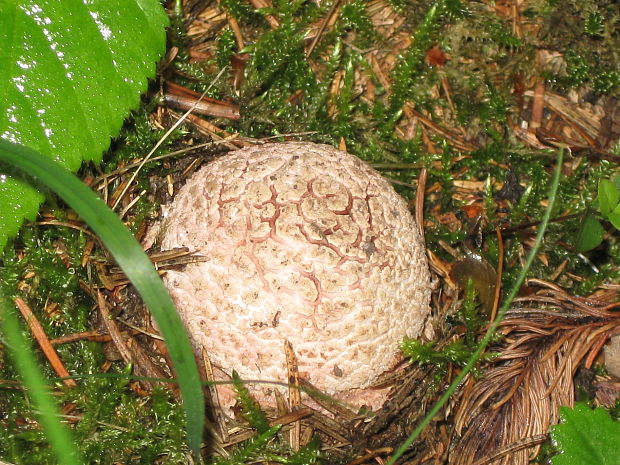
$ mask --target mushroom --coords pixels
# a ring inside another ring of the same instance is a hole
[[[236,150],[198,170],[177,193],[173,201],[163,209],[162,220],[154,233],[162,249],[186,247],[204,258],[178,271],[168,271],[164,279],[196,347],[206,349],[212,364],[229,374],[235,369],[242,379],[287,382],[287,366],[283,343],[290,341],[297,359],[300,375],[326,394],[358,406],[380,407],[388,392],[367,389],[400,361],[399,342],[406,336],[415,338],[434,334],[429,323],[431,286],[423,239],[407,205],[384,178],[357,157],[326,145],[299,142],[269,144]],[[259,401],[274,405],[273,385],[255,384],[252,391]]]
[[[604,348],[604,360],[605,366],[608,372],[615,377],[620,378],[620,335],[616,335],[612,337],[611,336],[610,340]]]

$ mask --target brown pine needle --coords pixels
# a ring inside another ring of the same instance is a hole
[[[538,440],[528,442],[528,438],[541,438],[558,419],[559,406],[574,404],[573,378],[579,365],[591,361],[600,350],[606,339],[620,331],[620,315],[607,311],[608,302],[572,296],[556,285],[539,280],[530,280],[528,284],[540,288],[536,294],[517,299],[521,308],[510,310],[500,326],[506,340],[490,350],[501,354],[480,380],[462,396],[455,415],[455,435],[449,461],[450,465],[501,465],[527,465],[530,459],[536,455],[540,447]]]
[[[40,347],[54,370],[58,376],[65,379],[62,380],[65,385],[69,387],[76,387],[77,383],[71,378],[63,363],[51,343],[42,326],[28,305],[20,298],[15,298],[14,301]]]

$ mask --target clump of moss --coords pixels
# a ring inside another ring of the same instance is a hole
[[[118,462],[140,464],[153,463],[157,459],[162,463],[186,463],[186,448],[183,430],[184,420],[182,410],[167,390],[155,389],[148,398],[139,397],[129,388],[130,372],[120,365],[112,365],[109,375],[121,378],[98,377],[105,360],[100,344],[83,340],[67,344],[57,345],[56,349],[68,372],[78,376],[77,386],[70,389],[57,382],[53,382],[57,402],[67,409],[67,421],[87,463],[104,464]],[[92,329],[92,299],[82,289],[81,285],[90,279],[89,270],[80,265],[87,236],[75,228],[51,225],[47,226],[24,228],[19,239],[4,251],[3,265],[0,269],[0,283],[6,296],[20,296],[28,303],[50,339]],[[5,413],[0,421],[0,456],[11,462],[38,465],[55,463],[55,456],[38,424],[25,393],[12,384],[0,385],[0,410]],[[14,380],[17,374],[7,359],[0,363],[0,379]],[[42,357],[41,365],[47,378],[52,380],[57,377]]]
[[[476,348],[481,331],[488,322],[489,315],[485,311],[483,303],[479,299],[473,281],[469,279],[464,292],[464,297],[460,306],[456,313],[448,318],[448,328],[454,329],[463,336],[447,343],[444,347],[438,348],[435,342],[425,343],[419,340],[406,338],[401,342],[401,349],[405,357],[409,358],[413,362],[422,365],[432,366],[434,371],[433,376],[436,383],[441,383],[447,374],[449,367],[453,365],[463,367],[471,357]],[[481,356],[481,361],[490,360],[498,354],[488,353]]]
[[[562,88],[575,88],[588,85],[597,94],[611,94],[617,96],[620,77],[618,70],[618,58],[615,52],[620,42],[620,26],[619,17],[620,9],[615,1],[579,1],[571,0],[567,2],[550,2],[550,8],[545,11],[542,35],[544,39],[544,44],[561,53],[566,61],[565,72],[548,74],[552,81]]]

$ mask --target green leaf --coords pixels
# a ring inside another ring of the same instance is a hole
[[[616,229],[620,230],[620,205],[618,205],[612,212],[607,215],[607,218],[612,224]]]
[[[599,245],[603,239],[605,231],[603,227],[597,219],[593,215],[588,215],[582,224],[575,241],[575,246],[578,252],[585,252],[593,249]]]
[[[100,160],[102,151],[108,148],[110,137],[117,134],[128,111],[138,105],[141,93],[146,90],[147,78],[154,75],[156,62],[165,49],[165,29],[167,18],[158,0],[42,0],[35,2],[24,0],[0,1],[0,138],[31,147],[75,172],[83,160]],[[5,245],[7,238],[15,234],[24,219],[33,220],[43,196],[12,171],[4,169],[0,174],[0,250]]]
[[[620,198],[620,192],[614,183],[609,180],[604,179],[599,182],[598,191],[598,196],[599,210],[603,216],[607,217],[618,205]]]
[[[566,407],[561,407],[560,412],[561,423],[551,428],[551,438],[560,454],[552,458],[552,465],[620,465],[620,423],[612,420],[608,412],[603,408],[591,409],[584,403],[577,403],[573,409]]]
[[[140,245],[114,212],[82,182],[59,164],[26,147],[14,144],[0,139],[0,167],[13,166],[35,177],[57,193],[67,204],[71,206],[99,237],[142,297],[158,324],[165,340],[176,372],[187,418],[187,428],[189,444],[195,454],[199,453],[204,417],[204,402],[201,382],[191,346],[179,316],[166,289],[148,257]]]

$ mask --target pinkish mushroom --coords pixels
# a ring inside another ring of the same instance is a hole
[[[207,350],[212,363],[229,374],[234,368],[242,379],[287,381],[284,341],[290,341],[298,361],[300,375],[325,393],[358,406],[380,407],[387,392],[366,389],[400,360],[399,343],[404,337],[432,336],[429,303],[431,288],[424,244],[407,204],[381,175],[353,155],[328,146],[309,143],[282,143],[256,146],[234,151],[202,168],[192,176],[165,209],[157,235],[162,250],[185,246],[206,260],[166,274],[165,281],[196,346]],[[273,404],[272,385],[255,385],[253,389],[259,401]]]
[[[616,335],[612,337],[611,336],[610,340],[604,348],[604,360],[605,366],[608,372],[615,377],[620,378],[620,335]]]

